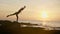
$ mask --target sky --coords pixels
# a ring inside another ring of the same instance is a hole
[[[42,20],[41,14],[42,12],[46,12],[46,13],[48,17],[47,16],[46,20],[54,20],[52,21],[56,20],[54,21],[60,21],[60,0],[0,0],[0,20],[16,20],[16,18],[17,17],[13,16],[7,18],[6,16],[13,13],[18,11],[19,9],[25,5],[26,7],[19,15],[19,21],[22,20],[30,20],[35,21],[33,20],[37,21],[35,20],[39,21]]]

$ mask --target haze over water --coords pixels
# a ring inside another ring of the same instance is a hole
[[[6,16],[13,13],[18,11],[19,9],[25,5],[26,5],[26,9],[19,14],[19,21],[28,21],[28,22],[40,24],[40,23],[44,24],[49,26],[60,27],[59,23],[60,25],[60,0],[0,0],[0,20],[8,20],[15,21],[16,19],[16,17],[14,16],[12,16],[8,18]],[[42,23],[43,21],[45,23]],[[38,22],[35,22],[36,21]],[[42,22],[41,22],[41,21],[42,21]]]

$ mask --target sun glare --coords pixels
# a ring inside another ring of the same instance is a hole
[[[47,20],[48,16],[46,11],[42,11],[41,16],[43,23],[41,24],[45,25],[46,24],[45,21]]]
[[[44,19],[48,17],[47,13],[44,11],[43,11],[41,15],[43,16],[40,16]]]

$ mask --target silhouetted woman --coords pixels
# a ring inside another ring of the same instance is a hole
[[[6,16],[8,17],[11,16],[16,15],[17,19],[16,20],[18,23],[18,14],[23,10],[25,10],[23,9],[27,7],[25,6],[23,7],[19,10],[17,10],[19,11],[12,14]]]

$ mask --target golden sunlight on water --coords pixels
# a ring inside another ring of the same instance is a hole
[[[41,24],[45,25],[47,23],[45,22],[48,18],[48,15],[46,11],[42,11],[41,16],[43,23]]]

